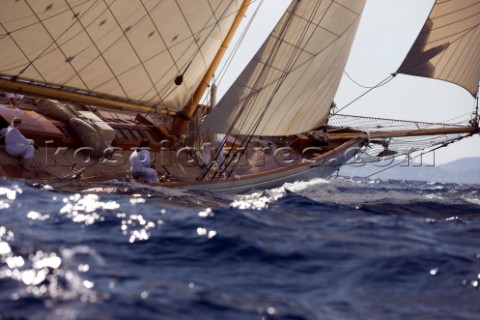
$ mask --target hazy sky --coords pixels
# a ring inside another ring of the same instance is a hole
[[[374,86],[397,70],[421,28],[433,4],[434,0],[367,0],[367,2],[347,66],[346,71],[355,81],[365,86]],[[468,119],[475,106],[475,99],[465,90],[455,85],[442,81],[404,75],[400,75],[383,87],[376,89],[347,108],[342,113],[348,114],[405,120],[412,120],[430,122],[442,122],[461,116],[452,123]],[[232,63],[229,76],[225,76],[219,86],[219,98],[254,54],[290,2],[290,0],[264,0],[257,17],[263,22],[252,25],[243,44],[246,48],[237,53]],[[425,157],[426,161],[440,164],[464,157],[480,157],[480,137],[477,135],[436,151],[434,159],[432,155]],[[335,100],[340,108],[367,91],[344,76]],[[251,17],[260,0],[254,0],[246,18]]]

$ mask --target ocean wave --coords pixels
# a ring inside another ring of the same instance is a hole
[[[126,186],[118,192],[98,192],[85,188],[70,192],[52,187],[25,184],[17,181],[0,180],[0,305],[0,318],[51,319],[253,319],[350,319],[360,314],[366,318],[455,318],[462,309],[462,319],[475,319],[479,311],[478,302],[480,259],[478,186],[382,180],[331,179],[289,184],[282,187],[236,196],[206,192],[175,192]]]

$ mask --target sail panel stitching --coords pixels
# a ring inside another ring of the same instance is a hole
[[[145,65],[142,61],[138,53],[138,52],[133,45],[129,37],[128,36],[128,31],[123,29],[120,23],[115,15],[112,10],[111,6],[107,6],[108,10],[112,16],[119,29],[122,31],[123,38],[125,38],[135,55],[139,62],[139,65],[143,68],[144,72],[147,76],[152,86],[151,88],[153,88],[156,92],[156,93],[158,97],[159,93],[155,85],[153,80],[150,75]],[[134,24],[137,25],[144,20],[145,16],[149,16],[148,10],[144,12],[147,13],[139,20]],[[143,1],[141,1],[143,9],[144,8]],[[120,79],[117,79],[118,82],[120,82]],[[146,96],[144,94],[144,96],[142,98]]]
[[[0,24],[5,29],[6,33],[2,34],[0,34],[0,40],[6,37],[10,36],[12,40],[15,44],[18,49],[23,53],[23,49],[19,46],[12,35],[13,35],[18,32],[31,27],[37,24],[40,24],[40,21],[37,16],[37,21],[27,25],[12,30],[8,30],[4,27],[4,23]],[[43,21],[47,21],[65,13],[65,12],[70,11],[68,8],[67,9],[59,12],[58,13],[43,19]],[[2,72],[7,72],[18,68],[21,66],[16,65],[11,67],[7,67],[7,65],[3,65],[5,66],[2,66]],[[91,0],[86,0],[75,6],[80,6],[89,1]],[[15,20],[8,20],[3,22],[6,23],[13,21],[17,21]],[[36,14],[32,11],[32,15],[36,16]],[[17,61],[21,61],[20,57]],[[27,60],[29,60],[27,56]]]
[[[45,82],[47,82],[42,72],[41,73],[34,64],[34,62],[45,56],[47,52],[49,53],[59,49],[66,59],[67,58],[63,51],[60,48],[58,44],[58,40],[71,28],[75,25],[75,21],[63,32],[59,35],[57,39],[54,38],[48,29],[45,25],[43,21],[38,15],[27,0],[25,0],[26,5],[28,6],[32,13],[34,15],[38,22],[51,39],[52,41],[35,59],[31,60],[26,56],[30,62],[15,76],[17,77],[21,75],[31,66],[33,66],[37,73],[42,79]],[[51,50],[53,51],[49,51],[53,45],[57,47]],[[67,10],[60,12],[63,14],[69,10]],[[72,12],[71,7],[67,4]],[[17,43],[17,47],[19,47],[18,45]]]
[[[252,90],[245,100],[242,107],[239,111],[229,129],[230,134],[240,118],[241,114],[246,111],[247,111],[246,117],[252,112],[252,107],[247,107],[252,105],[258,99],[258,95],[256,94],[262,86],[268,74],[268,66],[272,60],[274,60],[277,53],[281,46],[281,42],[282,36],[279,36],[274,43],[274,48],[269,55],[266,63],[263,64],[262,69],[256,80]],[[273,97],[283,81],[280,79],[277,83],[276,88],[272,93],[265,107],[256,122],[252,123],[248,130],[250,133],[243,140],[240,145],[243,149],[240,155],[241,156],[245,153],[246,148],[250,143],[254,134],[261,122],[267,110],[271,104]],[[284,35],[287,31],[289,26],[293,20],[299,3],[299,1],[297,1],[287,17],[279,33],[280,35]],[[219,176],[223,174],[231,164],[234,158],[235,157],[230,156],[231,151],[226,155],[230,160],[221,172],[219,172]],[[284,80],[288,72],[288,71],[284,71],[282,77]],[[222,144],[223,146],[226,142],[226,138],[223,139]],[[291,62],[292,61],[287,61],[287,67]],[[233,171],[233,167],[230,172],[230,175]],[[216,156],[218,158],[218,151]],[[235,138],[236,143],[237,138]]]

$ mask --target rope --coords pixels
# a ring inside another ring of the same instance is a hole
[[[383,80],[373,87],[372,87],[368,90],[350,102],[348,103],[343,107],[333,113],[333,115],[337,114],[348,107],[361,98],[370,92],[374,89],[378,88],[386,84],[392,80],[396,75],[396,73],[393,73],[388,77]]]
[[[365,86],[354,80],[347,72],[348,71],[344,71],[344,74],[355,84],[360,87],[367,89],[372,89],[376,87],[377,86],[379,85],[377,85],[372,87],[373,86]]]
[[[459,138],[472,135],[468,133],[458,134],[453,133],[451,134],[444,134],[416,136],[408,136],[396,137],[372,138],[368,146],[358,157],[366,161],[377,161],[387,153],[392,152],[397,155],[407,154],[431,148]],[[424,129],[434,129],[451,128],[453,129],[466,126],[472,126],[472,123],[465,122],[461,126],[457,125],[442,123],[433,123],[393,120],[392,119],[370,118],[358,116],[342,115],[336,115],[331,118],[330,124],[334,126],[340,130],[346,128],[363,131],[369,133],[372,131],[414,131]],[[332,129],[332,133],[338,130]]]
[[[222,81],[238,51],[239,48],[250,28],[262,5],[263,5],[264,0],[261,0],[255,11],[249,21],[247,25],[240,36],[233,49],[232,52],[227,59],[225,63],[222,67],[219,72],[218,81],[217,83],[220,84]]]
[[[102,51],[95,44],[92,40],[90,45],[96,49],[97,53],[95,57],[92,57],[92,61],[100,58],[110,70],[111,78],[89,89],[91,91],[95,90],[110,81],[115,80],[122,91],[124,95],[128,97],[127,93],[120,82],[120,78],[126,73],[141,66],[147,75],[152,86],[146,90],[141,99],[148,95],[153,90],[156,92],[156,96],[160,102],[174,91],[170,88],[173,81],[169,82],[169,86],[162,89],[157,86],[162,76],[155,82],[151,77],[145,64],[164,52],[159,52],[143,62],[140,58],[138,52],[125,34],[146,19],[150,19],[157,33],[161,36],[156,24],[142,1],[142,5],[145,12],[132,26],[126,29],[121,27],[122,21],[115,19],[117,26],[115,30],[121,29],[122,33],[115,39]],[[67,42],[72,38],[83,32],[87,37],[92,38],[87,29],[93,23],[98,23],[104,13],[112,10],[111,5],[104,0],[96,0],[92,2],[88,1],[73,5],[66,3],[64,10],[46,19],[50,19],[66,12],[71,11],[73,15],[72,23],[67,27],[65,31],[54,38],[50,35],[52,42],[45,48],[22,69],[17,75],[17,77],[24,73],[30,67],[36,68],[34,62],[56,50],[60,50],[66,59],[60,63],[70,62],[74,56],[67,56],[62,50],[62,45]],[[126,39],[132,49],[138,58],[139,63],[126,70],[116,75],[103,55],[122,39]],[[106,8],[100,12],[98,16],[94,17],[89,25],[84,25],[74,9],[89,2],[89,7],[83,11],[82,16],[87,14],[94,7],[103,2]],[[84,87],[88,88],[81,76],[83,69],[87,68],[91,64],[87,64],[82,68],[74,69],[75,73],[71,78],[66,79],[64,83],[70,82],[73,78],[77,77],[83,83]],[[58,42],[68,32],[76,25],[80,25],[81,30],[68,39],[65,39],[62,44]],[[201,52],[200,49],[208,39],[202,36],[202,43],[197,43],[198,48],[195,52],[193,57],[187,61],[187,66],[184,71],[185,72],[193,59]],[[9,31],[3,28],[6,32],[0,36],[5,37],[9,36],[15,43],[14,33],[28,27],[24,27]],[[209,20],[199,34],[208,28],[210,33],[215,32],[215,26]],[[30,7],[31,12],[37,16],[37,21],[33,24],[41,24],[43,23],[36,13],[34,9]],[[162,0],[157,2],[150,10],[153,10],[158,8],[166,1]],[[219,18],[224,18],[227,8],[226,7]],[[76,53],[77,55],[88,49],[88,47]],[[37,73],[42,76],[43,82],[47,82],[37,69]],[[23,56],[28,59],[28,55],[24,51]],[[113,30],[111,30],[103,36],[108,36]],[[211,12],[215,14],[214,7]],[[170,49],[166,44],[165,46],[169,51]],[[192,33],[192,38],[196,37]],[[20,51],[22,49],[17,45]],[[44,30],[48,33],[48,29]],[[72,69],[75,66],[71,65]],[[18,69],[18,66],[13,67]]]
[[[295,14],[295,10],[299,2],[297,0],[296,4],[284,23],[274,44],[271,52],[258,75],[250,93],[246,98],[239,112],[237,113],[225,135],[221,143],[221,146],[217,151],[214,158],[217,159],[226,143],[228,137],[231,133],[243,114],[246,112],[252,111],[247,107],[255,103],[258,96],[254,93],[260,90],[260,89],[267,78],[269,68],[279,49],[283,38]],[[288,74],[289,67],[293,67],[294,58],[300,47],[296,46],[294,47],[298,49],[294,53],[290,55],[290,58],[285,69],[277,83],[266,106],[256,122],[249,129],[250,134],[241,142],[240,146],[243,147],[240,157],[244,154],[246,147],[250,142],[254,134],[270,105],[274,95],[281,85]],[[234,159],[231,155],[232,150],[231,149],[227,155],[229,159],[228,163],[224,167],[225,161],[219,166],[224,168],[221,172],[216,172],[221,176],[231,164]],[[211,168],[210,164],[200,178],[203,179]],[[303,29],[303,35],[307,34],[306,33],[308,26]],[[239,139],[235,136],[234,145],[237,141]],[[304,38],[300,37],[299,42]],[[216,174],[211,178],[215,178]]]
[[[465,138],[465,137],[466,136],[451,140],[439,146],[425,152],[420,153],[420,154],[412,158],[408,158],[408,160],[412,159],[412,160],[425,155],[429,153],[439,149],[447,146],[452,143],[459,141]],[[377,171],[363,178],[365,178],[366,179],[372,176],[390,169],[395,167],[407,161],[407,159],[405,159],[401,161],[400,162]]]

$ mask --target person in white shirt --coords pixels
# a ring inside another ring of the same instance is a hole
[[[135,178],[142,178],[145,183],[159,183],[158,172],[152,167],[150,157],[149,144],[149,140],[143,140],[140,144],[138,149],[131,153],[130,160],[131,166],[130,170],[132,174]]]
[[[201,167],[206,167],[211,164],[212,158],[212,144],[210,143],[205,143],[203,144],[202,155],[202,160]]]
[[[25,138],[19,130],[21,123],[21,119],[17,117],[14,117],[11,124],[7,129],[2,132],[5,136],[5,147],[7,154],[16,157],[21,157],[22,161],[22,165],[25,169],[29,169],[29,160],[33,158],[36,146],[34,140]]]
[[[24,97],[23,95],[11,93],[5,93],[6,98],[10,101],[13,106],[16,106]]]

